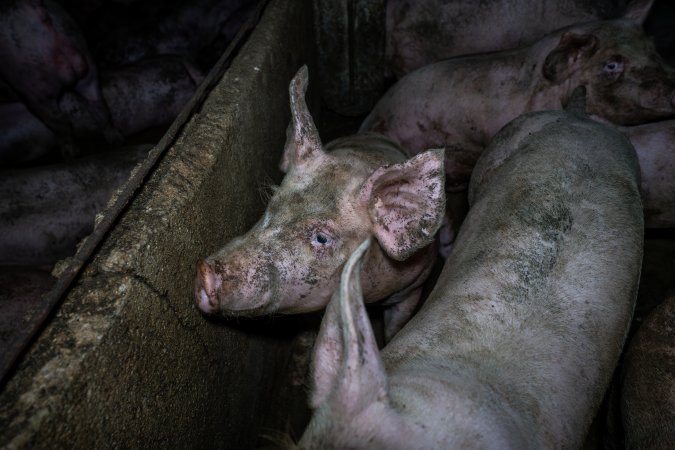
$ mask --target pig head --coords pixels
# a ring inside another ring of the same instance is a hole
[[[352,252],[364,238],[374,234],[377,242],[365,264],[363,282],[366,301],[387,300],[391,317],[385,312],[386,328],[397,328],[406,320],[419,298],[420,286],[428,274],[435,259],[434,238],[444,216],[445,202],[442,151],[429,150],[408,161],[396,145],[380,135],[369,133],[339,139],[323,147],[304,99],[307,82],[307,68],[302,67],[291,83],[289,88],[292,116],[281,166],[287,173],[271,199],[262,219],[246,234],[233,240],[224,248],[197,264],[195,300],[202,312],[230,315],[254,315],[274,313],[299,313],[324,308],[336,288],[342,266]]]

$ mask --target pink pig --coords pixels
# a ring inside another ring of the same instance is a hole
[[[443,154],[442,150],[429,150],[407,161],[401,148],[380,134],[368,133],[338,139],[323,147],[304,99],[308,79],[307,70],[304,66],[293,79],[289,87],[292,118],[281,166],[287,174],[273,196],[262,219],[247,233],[233,240],[218,252],[197,263],[195,302],[204,313],[251,316],[274,313],[298,313],[323,309],[338,284],[341,268],[349,256],[364,238],[374,234],[377,242],[364,265],[362,278],[366,302],[383,301],[388,307],[385,311],[385,339],[391,337],[408,319],[418,303],[423,283],[429,274],[436,259],[434,240],[445,213]]]

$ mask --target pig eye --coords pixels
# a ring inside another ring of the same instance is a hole
[[[603,72],[610,74],[614,74],[622,71],[623,69],[623,63],[620,61],[609,61],[605,63],[603,68]]]
[[[323,246],[328,245],[332,243],[332,239],[331,238],[327,233],[323,232],[315,232],[313,235],[312,240],[312,244],[316,246]]]

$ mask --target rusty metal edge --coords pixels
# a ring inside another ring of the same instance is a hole
[[[263,12],[270,0],[260,0],[252,15],[242,26],[226,49],[187,104],[172,123],[161,139],[150,151],[146,159],[133,170],[130,177],[101,214],[101,218],[90,235],[82,240],[75,255],[66,259],[59,264],[65,264],[53,288],[42,296],[45,307],[29,324],[25,339],[16,345],[7,349],[8,357],[4,358],[4,364],[0,369],[0,392],[13,374],[19,360],[27,351],[56,309],[61,303],[85,265],[89,262],[120,215],[157,165],[161,157],[171,146],[180,132],[195,112],[200,109],[208,94],[220,79],[261,18]]]

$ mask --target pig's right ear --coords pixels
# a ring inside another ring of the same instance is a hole
[[[362,187],[359,196],[361,202],[367,206],[373,227],[373,232],[383,250],[393,259],[403,261],[422,248],[432,243],[445,215],[445,184],[444,149],[436,149],[424,152],[405,162],[377,169],[366,181]]]
[[[576,34],[572,32],[564,32],[561,38],[558,46],[549,53],[544,62],[542,69],[542,73],[544,78],[556,84],[561,83],[577,70],[596,52],[598,44],[598,38],[591,34]]]
[[[386,376],[370,321],[364,304],[360,282],[362,261],[372,239],[368,238],[360,244],[344,265],[338,289],[333,296],[325,312],[315,346],[315,351],[312,363],[312,386],[310,398],[310,406],[315,409],[327,404],[333,409],[347,416],[354,416],[370,404],[379,401],[387,401]]]
[[[641,26],[645,23],[644,22],[648,16],[653,4],[653,0],[631,0],[626,7],[624,14],[622,18],[627,20],[631,20]]]
[[[287,130],[286,142],[283,155],[279,167],[285,173],[289,171],[292,166],[300,165],[309,160],[315,158],[318,154],[323,153],[320,137],[307,106],[305,99],[305,95],[308,83],[308,70],[306,65],[303,65],[291,81],[289,88],[289,95],[292,119]]]

